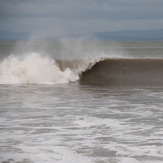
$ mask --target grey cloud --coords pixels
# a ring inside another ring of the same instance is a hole
[[[84,1],[76,0],[59,0],[61,1],[53,0],[38,0],[27,0],[29,1],[23,0],[11,0],[13,1],[5,0],[1,0],[0,3],[1,8],[0,9],[0,16],[7,17],[52,17],[65,18],[94,19],[134,19],[138,18],[142,19],[147,18],[145,19],[162,18],[163,16],[163,2],[159,0],[155,0],[155,2],[150,0],[149,1],[141,0],[134,1],[124,0],[123,1],[117,0],[107,0],[109,1],[103,0],[82,0]]]
[[[163,28],[163,1],[161,0],[101,0],[36,0],[0,0],[0,29],[7,29],[15,31],[27,31],[33,33],[39,33],[46,34],[63,35],[73,33],[86,33],[100,31],[118,30],[125,29],[144,29]]]

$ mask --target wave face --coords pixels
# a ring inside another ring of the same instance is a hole
[[[47,57],[42,57],[40,54],[36,53],[31,53],[26,56],[27,57],[22,58],[14,56],[11,56],[4,60],[0,63],[0,84],[54,84],[67,83],[78,80],[79,79],[79,75],[71,71],[71,69],[67,68],[63,71],[60,70],[56,62],[53,60]]]
[[[105,60],[98,62],[90,69],[82,73],[81,79],[80,80],[80,84],[96,85],[100,85],[117,86],[117,85],[122,86],[120,85],[130,86],[143,85],[141,86],[158,85],[163,85],[163,59],[105,59]]]

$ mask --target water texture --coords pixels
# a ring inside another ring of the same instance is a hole
[[[99,44],[98,57],[93,51],[93,55],[85,57],[90,51],[90,47],[94,47],[94,44],[85,44],[78,53],[79,54],[84,51],[83,57],[68,59],[64,59],[49,55],[42,55],[38,50],[34,50],[25,55],[15,55],[16,51],[12,56],[5,51],[12,50],[8,43],[1,42],[0,51],[4,54],[0,63],[0,162],[5,163],[67,163],[124,163],[128,162],[135,163],[159,163],[163,162],[163,86],[160,84],[162,77],[160,77],[162,68],[162,42],[155,43],[147,42],[143,44],[138,42],[115,44],[106,42]],[[142,77],[146,74],[148,78],[144,77],[139,83],[133,84],[126,83],[127,78],[137,74]],[[150,49],[158,51],[155,53],[148,55]],[[135,57],[136,47],[140,56]],[[144,84],[144,82],[149,83],[149,76],[153,84]],[[110,79],[114,80],[114,84],[108,84]],[[118,76],[120,69],[121,69],[123,76]],[[134,63],[138,64],[138,69],[134,68]],[[120,49],[122,55],[117,56],[117,48],[120,55]],[[141,68],[142,63],[147,66]],[[58,48],[62,50],[61,44]],[[160,75],[156,74],[158,69]],[[104,74],[97,77],[99,73]],[[107,74],[110,77],[104,78]],[[71,43],[69,47],[72,51]],[[96,79],[96,83],[91,81]],[[125,57],[122,57],[125,51]],[[116,75],[111,74],[113,71]]]

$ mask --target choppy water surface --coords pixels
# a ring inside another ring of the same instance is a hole
[[[88,163],[129,162],[163,162],[163,93],[162,88],[144,88],[122,87],[104,87],[79,85],[78,83],[68,83],[70,84],[52,85],[0,85],[0,92],[0,160],[4,163],[22,162],[26,163],[33,162],[45,163],[43,162],[62,163],[64,162],[69,163]]]

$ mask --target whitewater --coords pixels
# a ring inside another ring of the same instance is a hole
[[[81,42],[73,43],[65,41],[59,42],[30,42],[0,41],[0,162],[5,163],[101,163],[159,163],[163,162],[163,132],[162,128],[163,120],[163,79],[162,75],[163,69],[163,42],[122,42],[118,43],[110,42]]]
[[[47,57],[43,57],[37,53],[31,53],[22,59],[18,58],[20,57],[11,56],[4,60],[0,65],[0,83],[3,84],[50,84],[67,83],[78,80],[79,79],[78,74],[74,74],[71,70],[67,68],[66,70],[62,71],[59,68],[57,64],[53,58],[53,60]]]

